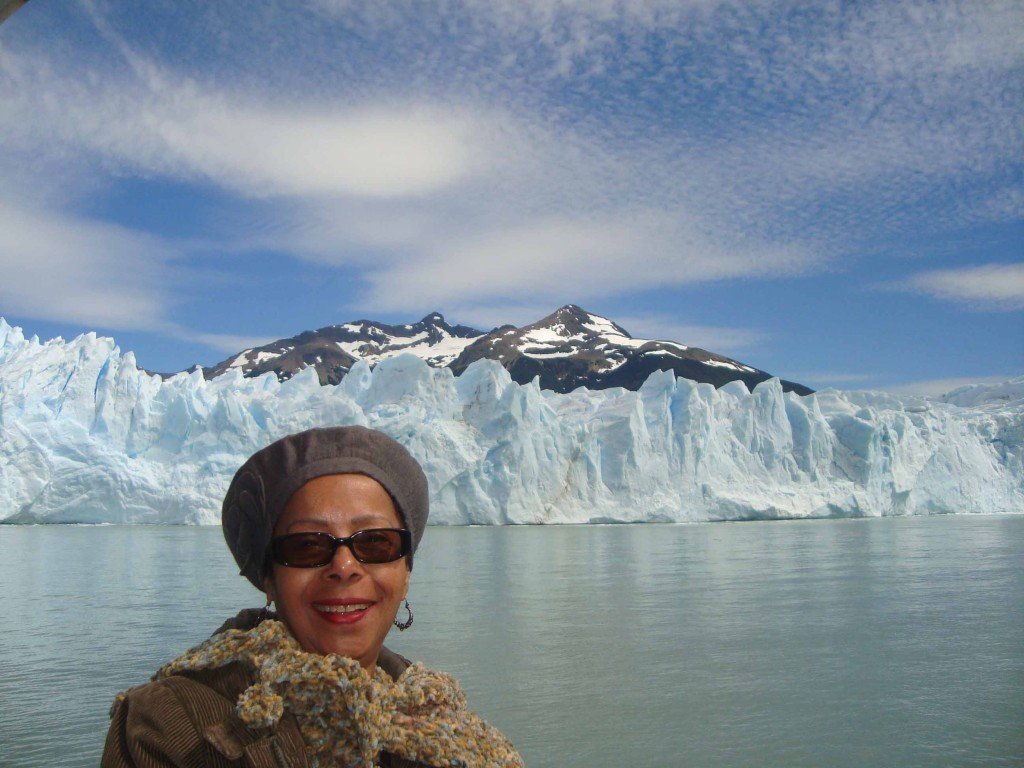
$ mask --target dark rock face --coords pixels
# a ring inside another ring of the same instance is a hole
[[[602,317],[593,315],[575,305],[567,305],[534,324],[518,328],[507,326],[495,330],[474,342],[450,366],[457,375],[476,360],[485,357],[500,361],[516,382],[525,383],[538,376],[541,388],[565,393],[581,386],[596,389],[619,387],[635,390],[655,371],[670,370],[678,376],[719,386],[734,380],[742,380],[749,389],[772,377],[768,373],[714,353],[669,341],[634,339],[620,326]],[[812,390],[795,383],[782,381],[784,389],[808,395]]]
[[[321,384],[337,384],[360,358],[371,365],[404,352],[417,355],[433,367],[449,367],[457,375],[482,357],[498,361],[517,383],[527,383],[538,377],[541,388],[565,393],[584,385],[592,390],[619,387],[635,390],[655,371],[668,370],[680,376],[719,387],[731,381],[742,380],[749,389],[772,377],[769,373],[712,352],[665,340],[635,339],[613,321],[587,312],[576,305],[567,305],[537,322],[520,328],[508,324],[487,333],[461,325],[450,326],[439,313],[430,314],[416,324],[396,326],[365,320],[322,328],[239,353],[202,372],[209,379],[239,367],[247,378],[273,372],[281,381],[310,366],[315,367]],[[803,395],[813,391],[803,385],[783,380],[783,389]]]

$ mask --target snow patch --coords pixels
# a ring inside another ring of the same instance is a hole
[[[244,366],[247,362],[247,355],[253,350],[247,349],[240,353],[231,363],[227,368],[236,368]]]
[[[544,328],[534,329],[523,335],[521,342],[529,344],[536,344],[540,345],[549,344],[554,344],[561,345],[571,340],[575,340],[582,341],[582,337],[575,335],[568,335],[564,326],[560,325],[549,328]],[[559,333],[560,328],[563,333]]]
[[[712,359],[698,361],[705,365],[717,367],[722,367],[737,370],[752,370],[731,362]]]
[[[260,351],[252,361],[252,365],[255,367],[266,361],[276,359],[292,350],[289,349],[285,349],[285,350],[273,352],[265,351]]]

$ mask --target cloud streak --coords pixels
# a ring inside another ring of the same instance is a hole
[[[0,200],[0,303],[5,313],[118,329],[128,328],[163,331],[169,327],[166,318],[172,305],[167,264],[177,254],[159,239],[119,227],[72,216],[48,214]]]
[[[676,341],[687,345],[721,353],[741,353],[770,340],[770,334],[764,330],[755,328],[716,326],[682,323],[670,316],[663,314],[648,314],[616,317],[615,321],[629,332],[633,337]]]
[[[417,104],[356,104],[342,108],[320,107],[307,103],[268,102],[235,97],[185,77],[165,73],[149,63],[136,61],[135,70],[87,78],[88,88],[70,74],[56,77],[29,58],[10,57],[5,63],[5,130],[28,141],[27,134],[36,134],[40,144],[49,139],[90,153],[102,163],[119,165],[132,172],[207,181],[251,197],[336,195],[387,199],[421,195],[443,189],[487,167],[473,137],[485,131],[453,110]]]
[[[744,276],[798,274],[813,264],[813,257],[797,248],[774,248],[764,243],[727,245],[708,236],[678,214],[639,212],[632,215],[623,212],[605,219],[550,217],[435,242],[422,258],[407,258],[370,272],[366,303],[391,309],[421,305],[425,296],[446,302],[527,297],[559,303],[569,285],[574,296],[588,300],[665,285],[676,286]]]
[[[915,274],[893,286],[894,287],[925,294],[938,299],[962,303],[976,310],[995,311],[1014,311],[1024,309],[1024,263],[988,264],[969,267],[928,271]]]
[[[936,397],[946,394],[962,387],[973,385],[987,385],[998,384],[1013,378],[1010,374],[1001,376],[986,376],[964,377],[924,380],[905,383],[900,385],[885,387],[886,390],[895,394],[908,395],[916,395],[930,397]]]

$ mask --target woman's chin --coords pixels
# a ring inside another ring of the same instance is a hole
[[[359,662],[365,667],[373,666],[380,651],[380,645],[363,636],[363,632],[353,631],[359,629],[359,623],[340,623],[317,619],[313,626],[304,631],[291,632],[305,652],[323,655],[331,654],[351,658]]]

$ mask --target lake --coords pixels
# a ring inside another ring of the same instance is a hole
[[[722,766],[1024,766],[1024,515],[659,525],[429,528],[417,556],[410,593],[416,624],[388,640],[392,649],[459,677],[474,709],[511,736],[531,768]],[[96,766],[107,727],[107,711],[115,692],[145,680],[158,666],[200,641],[238,608],[262,605],[261,595],[238,574],[218,528],[99,526],[0,526],[0,589],[4,628],[0,640],[0,766]]]

